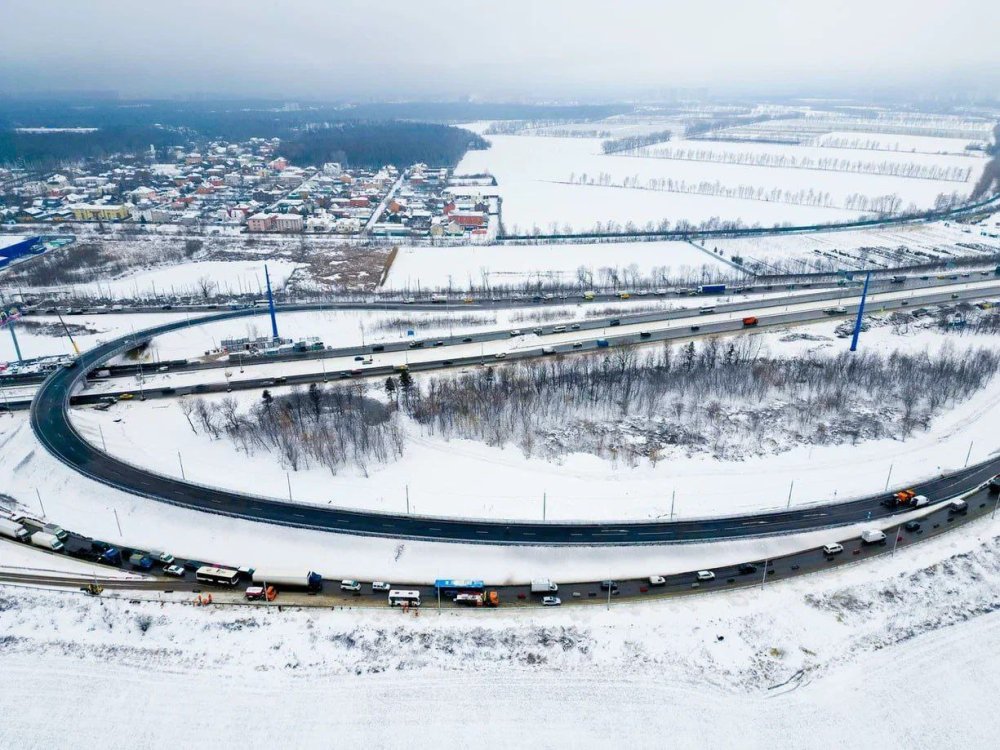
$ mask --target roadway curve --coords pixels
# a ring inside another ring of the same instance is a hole
[[[841,503],[746,515],[675,521],[540,522],[479,520],[458,518],[388,514],[327,506],[296,504],[195,484],[154,473],[126,463],[103,452],[87,442],[73,426],[68,412],[72,390],[92,369],[151,338],[189,326],[261,314],[257,309],[222,312],[193,321],[186,320],[158,326],[106,343],[80,355],[74,367],[59,369],[47,378],[35,396],[31,410],[31,428],[48,451],[71,468],[103,484],[144,497],[190,509],[268,523],[333,532],[455,542],[536,545],[627,545],[742,538],[805,531],[868,522],[882,522],[895,514],[881,505],[882,494]],[[1000,457],[915,486],[918,491],[936,503],[976,489],[1000,472]],[[287,311],[316,307],[289,305],[282,308]]]

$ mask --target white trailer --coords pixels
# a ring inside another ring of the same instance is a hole
[[[260,569],[254,569],[252,576],[252,581],[258,584],[290,587],[307,589],[311,591],[322,589],[322,576],[312,571],[301,573],[286,570]]]
[[[530,586],[531,593],[535,594],[539,593],[546,594],[552,593],[558,591],[558,585],[550,580],[546,579],[539,579],[535,580],[532,580]]]
[[[59,551],[63,549],[64,545],[54,534],[42,531],[35,531],[30,538],[32,544],[39,547],[53,551]]]
[[[5,519],[0,519],[0,536],[7,537],[19,541],[26,541],[28,536],[28,530],[21,524],[11,520]]]

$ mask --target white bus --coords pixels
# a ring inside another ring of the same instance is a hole
[[[235,586],[238,582],[240,573],[236,570],[208,566],[204,566],[197,569],[196,574],[196,580],[199,582],[220,585],[224,585]]]
[[[420,595],[419,591],[411,590],[391,590],[388,595],[388,602],[390,606],[420,606]]]

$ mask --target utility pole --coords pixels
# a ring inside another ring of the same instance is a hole
[[[547,502],[547,493],[543,493],[543,521],[547,520],[546,519],[546,515],[547,509],[546,510]]]
[[[102,442],[102,446],[105,453],[107,452],[107,448],[106,443],[103,432],[102,425],[97,425],[99,426],[99,430]]]
[[[901,535],[902,524],[898,525],[895,533],[895,537],[894,542],[891,553],[891,557],[893,557]]]
[[[124,536],[122,530],[120,523],[119,517],[115,508],[113,508],[113,511],[120,537]]]
[[[405,487],[406,503],[407,513],[409,516],[410,512],[410,500],[409,496],[408,483]]]
[[[286,477],[288,488],[289,501],[293,503],[292,490],[290,480],[290,473],[286,470]]]
[[[763,592],[766,579],[768,566],[769,562],[769,559],[765,559],[763,567],[763,573],[761,583],[761,589]]]
[[[44,518],[46,514],[43,503],[41,497],[40,492],[36,486],[36,494],[38,499],[42,514],[43,518]]]
[[[792,480],[790,486],[788,497],[788,501],[786,507],[786,509],[790,508],[790,504],[791,502],[794,485],[794,480]]]
[[[672,521],[674,517],[674,509],[676,496],[676,492],[675,488],[672,492],[671,508],[670,513],[670,520]]]
[[[889,469],[886,482],[885,489],[887,492],[889,485],[891,476],[894,464],[891,463]]]
[[[965,467],[967,468],[968,467],[974,442],[975,441],[970,441],[970,445],[968,450],[967,455],[965,462]]]
[[[181,472],[183,481],[187,479],[186,478],[182,459],[180,451],[177,452]]]

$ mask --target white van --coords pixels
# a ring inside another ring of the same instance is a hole
[[[880,530],[874,529],[867,529],[862,532],[861,537],[862,542],[866,544],[876,544],[885,542],[886,538],[885,533]]]
[[[844,549],[841,543],[831,543],[823,546],[823,551],[825,555],[833,555],[837,554],[842,553]]]

